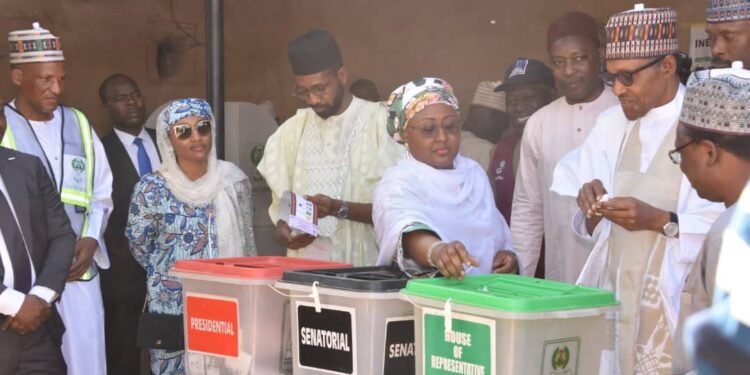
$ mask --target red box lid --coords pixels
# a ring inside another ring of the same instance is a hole
[[[255,279],[280,279],[285,271],[294,270],[305,270],[329,268],[342,268],[351,267],[351,264],[278,256],[258,256],[254,257],[220,258],[195,260],[181,260],[176,262],[173,271],[188,273],[221,276],[237,277]]]

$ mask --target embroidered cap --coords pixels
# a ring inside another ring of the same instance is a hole
[[[644,8],[642,4],[636,4],[634,9],[613,15],[608,21],[605,27],[607,36],[606,53],[606,60],[616,60],[639,59],[659,57],[678,53],[677,24],[677,15],[675,10],[668,8]]]
[[[707,22],[710,23],[734,22],[739,21],[750,20],[750,0],[707,0]]]
[[[502,84],[502,81],[481,81],[476,90],[471,105],[477,105],[503,112],[506,112],[505,92],[494,92],[495,88]]]
[[[9,50],[9,61],[11,65],[28,63],[51,62],[59,62],[64,60],[60,39],[47,30],[40,27],[39,23],[35,22],[32,29],[26,30],[13,31],[8,34]]]
[[[680,117],[680,121],[686,125],[712,132],[741,135],[750,135],[750,71],[743,69],[741,62],[734,62],[731,68],[706,70],[695,72],[689,79]]]

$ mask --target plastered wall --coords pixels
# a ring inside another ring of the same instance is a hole
[[[336,34],[352,79],[366,77],[376,81],[384,98],[398,84],[421,75],[441,76],[453,83],[462,102],[469,103],[478,80],[501,79],[506,66],[517,56],[546,58],[546,28],[550,21],[565,11],[574,9],[587,11],[603,23],[612,13],[632,7],[632,2],[616,0],[283,0],[225,0],[226,99],[255,102],[271,99],[282,119],[291,115],[300,104],[291,95],[293,79],[286,60],[286,43],[297,35],[313,27],[327,28]],[[0,30],[3,34],[15,29],[28,28],[35,19],[62,38],[67,62],[67,81],[64,102],[83,109],[101,133],[109,129],[99,107],[97,88],[106,76],[117,71],[127,73],[139,81],[150,110],[173,97],[204,96],[204,4],[202,0],[0,0]],[[687,28],[690,23],[704,21],[705,2],[700,0],[647,1],[646,6],[672,6],[678,10],[683,49],[687,49]],[[158,77],[156,64],[157,42],[171,39],[176,46],[177,74],[165,79]],[[0,97],[6,100],[13,96],[7,72],[0,75]],[[7,47],[0,50],[0,65],[7,65]]]

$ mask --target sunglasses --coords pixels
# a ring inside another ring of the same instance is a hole
[[[190,125],[186,124],[177,124],[172,127],[175,135],[177,139],[182,140],[186,140],[191,138],[193,133],[194,128],[199,136],[206,136],[211,134],[212,125],[210,120],[200,120],[194,127]]]
[[[628,87],[632,85],[634,81],[634,76],[638,73],[646,69],[655,65],[664,59],[667,56],[662,56],[634,70],[630,71],[620,71],[615,73],[611,73],[605,70],[601,75],[602,79],[606,85],[613,86],[616,80],[624,86]]]

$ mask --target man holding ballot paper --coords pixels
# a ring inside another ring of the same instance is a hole
[[[399,159],[403,150],[386,132],[387,111],[379,104],[366,101],[353,96],[347,91],[348,74],[336,41],[330,31],[312,30],[292,41],[288,47],[288,56],[295,78],[294,96],[305,102],[305,106],[283,124],[268,140],[258,169],[272,191],[272,202],[268,212],[276,227],[276,239],[289,249],[287,256],[310,258],[350,263],[356,266],[375,265],[378,250],[372,224],[372,193],[384,171]],[[294,233],[279,211],[282,195],[286,191],[293,192],[313,202],[317,211],[319,236]]]

